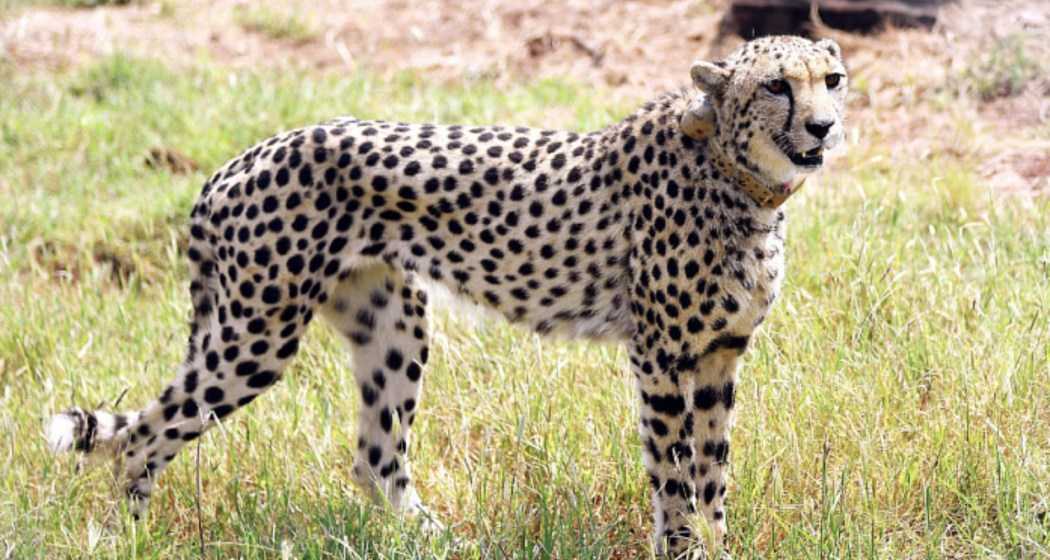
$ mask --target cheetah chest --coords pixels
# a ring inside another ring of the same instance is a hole
[[[704,249],[700,262],[709,264],[701,270],[695,285],[692,299],[697,299],[694,312],[684,314],[686,331],[703,339],[714,339],[726,334],[747,338],[767,317],[779,293],[784,274],[784,242],[781,227],[776,227],[762,233],[727,238],[723,243]]]

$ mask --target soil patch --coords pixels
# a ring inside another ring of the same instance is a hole
[[[7,13],[0,22],[0,56],[22,71],[49,71],[77,65],[116,51],[159,58],[174,65],[198,63],[202,57],[230,67],[306,68],[322,72],[350,72],[364,67],[383,76],[411,70],[441,83],[484,78],[501,83],[560,76],[601,87],[617,95],[637,101],[688,82],[688,66],[697,57],[717,58],[741,40],[720,34],[719,23],[725,8],[724,1],[658,0],[522,0],[517,2],[442,0],[363,2],[285,0],[261,5],[240,0],[166,1],[84,9],[33,8]],[[895,161],[922,160],[936,154],[972,159],[974,166],[1003,165],[1012,175],[1010,192],[1045,193],[1046,166],[1033,164],[1028,154],[1044,149],[1050,116],[1050,3],[1033,0],[965,0],[944,9],[934,30],[889,29],[875,35],[853,35],[818,27],[815,34],[835,37],[844,47],[855,92],[850,101],[854,149],[884,152],[891,142]]]

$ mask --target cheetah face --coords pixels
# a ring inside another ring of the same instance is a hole
[[[769,184],[789,184],[799,176],[813,172],[824,164],[824,151],[840,144],[844,139],[843,113],[847,87],[847,76],[838,45],[827,39],[814,42],[800,37],[767,37],[746,43],[721,62],[696,62],[690,70],[695,84],[708,95],[715,113],[717,141],[727,159],[745,168]]]

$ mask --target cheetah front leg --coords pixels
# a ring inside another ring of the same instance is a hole
[[[739,356],[747,345],[747,337],[721,336],[713,342],[699,355],[676,348],[665,348],[656,343],[640,341],[632,344],[631,361],[642,402],[640,424],[645,463],[652,490],[657,553],[677,558],[689,551],[706,558],[702,539],[695,535],[691,524],[701,511],[713,534],[716,551],[722,554],[726,535],[725,500],[729,447],[729,431],[732,427],[737,365]]]
[[[696,514],[696,491],[693,473],[694,469],[692,439],[694,420],[688,409],[688,380],[678,376],[674,361],[666,350],[645,340],[635,340],[631,345],[630,358],[641,401],[640,430],[644,461],[651,487],[654,519],[654,537],[657,554],[676,558],[696,543],[690,523]]]
[[[694,420],[692,447],[695,451],[693,467],[691,471],[694,486],[697,491],[697,503],[713,533],[717,547],[724,547],[727,531],[725,502],[726,482],[729,454],[729,436],[734,420],[734,406],[739,356],[747,345],[747,338],[727,336],[715,340],[699,359],[695,371],[681,373],[689,376],[692,387],[692,395],[688,400],[689,414]]]

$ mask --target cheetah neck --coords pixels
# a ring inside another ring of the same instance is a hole
[[[797,176],[790,181],[784,182],[771,187],[757,178],[750,172],[737,165],[728,162],[714,143],[709,143],[712,155],[712,161],[716,168],[728,178],[734,185],[742,190],[759,206],[768,209],[777,209],[791,196],[800,190],[804,186],[807,176],[803,175]]]

